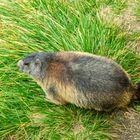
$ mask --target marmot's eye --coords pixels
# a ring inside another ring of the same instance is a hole
[[[25,59],[24,61],[23,59],[24,65],[28,66],[32,60],[30,59]]]
[[[28,66],[30,64],[28,62],[24,62],[24,65]]]

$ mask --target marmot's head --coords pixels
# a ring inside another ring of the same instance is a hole
[[[41,53],[42,52],[38,53],[33,53],[18,61],[17,65],[21,71],[29,75],[33,78],[37,80],[41,80],[43,79],[45,75],[44,76],[45,72],[45,67],[47,62],[46,58],[47,60],[47,54],[45,53]]]

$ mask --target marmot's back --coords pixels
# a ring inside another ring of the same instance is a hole
[[[75,97],[77,101],[78,102],[74,103],[82,107],[89,108],[96,108],[96,110],[107,110],[111,108],[112,107],[119,106],[123,106],[127,105],[131,98],[132,94],[132,86],[128,77],[124,70],[117,64],[113,61],[104,57],[93,55],[92,55],[85,53],[66,53],[64,54],[68,57],[64,59],[67,61],[67,73],[68,77],[66,77],[74,88],[78,94]],[[64,55],[62,53],[58,54],[58,58],[62,58],[61,57],[59,57]],[[65,76],[62,75],[63,79]]]
[[[38,71],[36,73],[42,77],[41,80],[37,78],[32,73],[32,76],[38,83],[43,89],[46,93],[47,98],[52,102],[58,104],[62,104],[70,102],[75,104],[78,106],[86,108],[93,108],[97,110],[108,110],[117,107],[123,107],[127,105],[130,101],[135,91],[125,71],[117,64],[113,61],[104,57],[88,54],[90,53],[68,52],[59,52],[57,53],[39,53],[35,54],[35,59],[40,59],[40,70],[35,64],[33,71]]]

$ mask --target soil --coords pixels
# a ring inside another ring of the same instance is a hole
[[[113,113],[112,117],[112,121],[111,121],[113,125],[113,128],[110,130],[111,134],[115,136],[113,139],[114,140],[140,140],[140,116],[135,110],[131,108],[129,108],[122,110],[118,110]]]

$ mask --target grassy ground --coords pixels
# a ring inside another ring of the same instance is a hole
[[[123,9],[127,7],[127,2],[118,0],[90,0],[72,1],[56,0],[58,1],[34,0],[29,1],[23,0],[17,0],[13,1],[7,0],[2,0],[0,9],[1,17],[1,21],[0,25],[2,29],[0,33],[1,38],[0,43],[1,44],[0,49],[0,139],[5,140],[45,140],[49,139],[51,140],[68,139],[73,140],[77,139],[88,140],[102,140],[110,139],[114,136],[110,131],[113,126],[111,124],[111,113],[102,113],[79,108],[73,105],[59,106],[44,101],[44,94],[43,92],[32,79],[19,72],[16,66],[17,61],[25,55],[35,51],[59,51],[64,50],[83,51],[106,56],[113,59],[121,65],[130,75],[134,84],[140,80],[139,67],[140,58],[138,53],[135,49],[137,42],[140,37],[140,32],[132,32],[119,27],[109,20],[108,22],[104,21],[100,16],[100,11],[103,7],[110,6],[115,14],[120,14]],[[140,105],[134,105],[134,110],[140,113]],[[135,11],[135,15],[139,17],[139,6]]]

